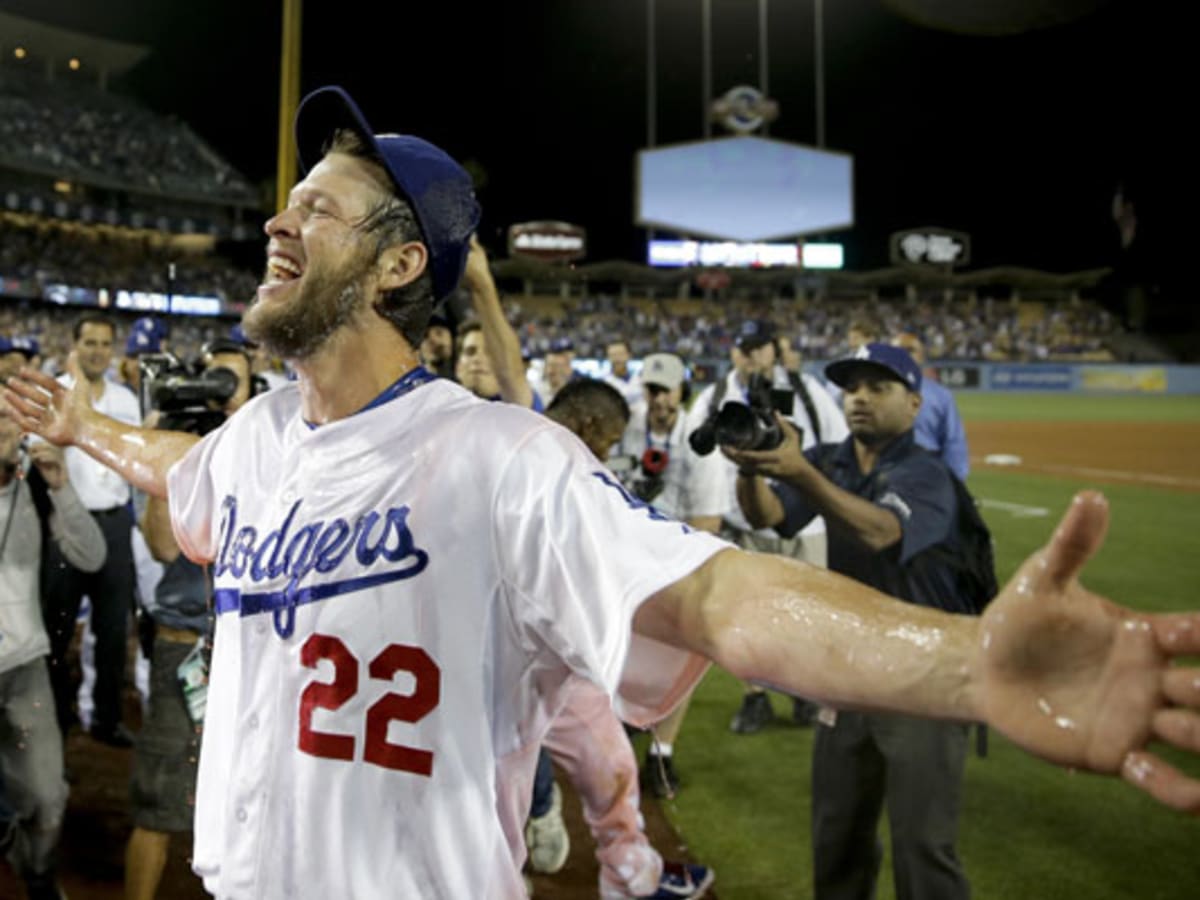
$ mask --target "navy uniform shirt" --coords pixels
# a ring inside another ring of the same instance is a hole
[[[957,572],[938,555],[923,552],[940,544],[957,551],[956,498],[950,474],[943,463],[929,452],[916,445],[911,429],[886,446],[869,474],[864,475],[859,468],[852,437],[838,444],[823,444],[805,451],[805,457],[837,486],[896,515],[903,533],[899,542],[881,551],[873,550],[830,522],[828,542],[828,568],[900,599],[953,612],[970,612],[957,587]],[[794,535],[817,514],[804,494],[788,484],[770,485],[783,504],[786,517],[776,530],[786,538]]]

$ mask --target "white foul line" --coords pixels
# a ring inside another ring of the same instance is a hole
[[[986,498],[980,498],[979,502],[981,506],[1008,512],[1016,518],[1026,518],[1045,517],[1050,513],[1048,508],[1024,505]]]

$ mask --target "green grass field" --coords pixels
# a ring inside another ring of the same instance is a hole
[[[1069,772],[1034,760],[993,734],[987,759],[969,759],[959,847],[977,899],[1014,898],[1021,900],[1189,900],[1200,897],[1200,821],[1167,811],[1117,780]],[[726,727],[741,698],[741,686],[726,673],[713,670],[698,689],[675,752],[685,788],[666,810],[693,857],[716,867],[718,892],[723,900],[811,897],[808,776],[812,731],[789,725],[790,700],[774,694],[778,724],[756,736],[733,736]],[[1106,545],[1083,578],[1091,588],[1143,610],[1168,610],[1200,605],[1200,494],[1174,493],[1155,488],[1105,486],[1114,517]],[[1140,421],[1200,421],[1200,398],[1148,398],[963,394],[959,402],[965,419],[1111,420],[1118,429]],[[1019,518],[994,508],[984,510],[997,544],[999,574],[1004,578],[1048,536],[1059,513],[1077,489],[1096,486],[1079,481],[995,469],[974,471],[969,484],[977,497],[1053,510],[1047,518]],[[878,896],[893,898],[889,861],[885,859]],[[1199,778],[1200,762],[1165,754]]]

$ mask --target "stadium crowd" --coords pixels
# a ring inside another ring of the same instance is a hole
[[[117,182],[131,190],[164,194],[201,195],[216,201],[254,202],[254,188],[184,123],[175,118],[158,115],[131,100],[81,82],[60,81],[53,83],[11,67],[0,68],[0,157],[52,172],[63,178],[95,178],[107,183]]]

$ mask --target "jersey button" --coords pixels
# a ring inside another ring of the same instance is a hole
[[[252,714],[249,719],[248,723],[250,728],[254,729],[258,728],[259,724],[259,720],[256,714]]]
[[[248,817],[248,814],[245,808],[239,807],[236,812],[236,818],[239,823],[245,823]]]

